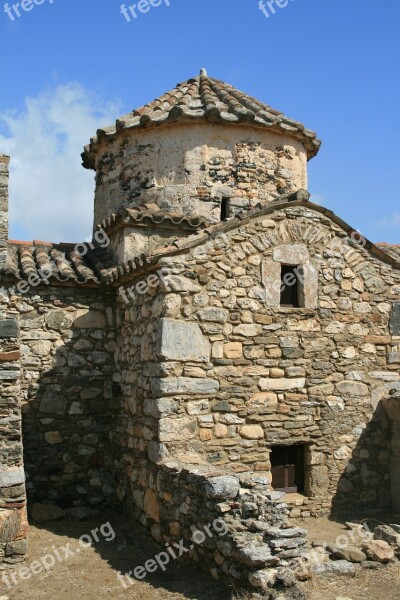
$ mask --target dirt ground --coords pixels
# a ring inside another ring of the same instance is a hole
[[[237,597],[235,591],[214,581],[195,566],[189,566],[178,561],[170,563],[165,572],[159,571],[146,576],[144,581],[135,581],[134,585],[124,589],[117,577],[118,572],[125,573],[146,562],[160,552],[160,547],[151,540],[140,527],[129,524],[118,515],[107,514],[85,521],[79,521],[68,518],[38,526],[31,526],[29,559],[22,565],[28,567],[48,553],[62,557],[66,554],[62,548],[68,545],[73,554],[61,561],[57,560],[55,566],[49,571],[31,575],[29,579],[22,581],[18,574],[17,586],[8,579],[9,588],[0,578],[0,600],[115,600],[232,600]],[[375,571],[361,571],[353,578],[342,577],[313,579],[305,584],[309,600],[335,600],[340,596],[354,600],[400,600],[400,570],[398,565]],[[298,523],[307,528],[311,539],[334,542],[338,535],[349,533],[343,525],[325,520]],[[98,532],[99,542],[86,549],[81,548],[78,541],[83,534],[89,534],[109,520],[116,535],[114,540],[108,541]]]
[[[30,530],[29,545],[29,557],[23,565],[28,567],[48,553],[58,552],[62,559],[66,552],[60,548],[69,543],[74,554],[61,562],[57,560],[53,569],[47,573],[33,574],[29,580],[23,581],[18,577],[18,585],[9,589],[0,578],[0,600],[3,595],[10,600],[184,600],[211,600],[215,599],[228,600],[232,598],[231,590],[208,577],[197,568],[178,562],[171,562],[166,570],[148,574],[144,581],[138,581],[125,589],[117,578],[117,572],[126,573],[143,564],[160,552],[160,547],[149,538],[140,527],[133,526],[122,520],[120,515],[106,514],[89,520],[79,521],[68,518],[58,521],[48,522],[40,527],[32,525]],[[90,534],[93,529],[107,522],[111,523],[115,536],[114,541],[107,541],[98,533],[99,542],[87,549],[80,548],[79,539],[83,534]]]
[[[400,565],[396,565],[373,570],[357,569],[355,576],[350,578],[345,576],[334,576],[314,577],[304,586],[307,592],[309,600],[335,600],[339,598],[355,600],[400,600]],[[324,542],[332,544],[338,541],[343,544],[347,538],[351,546],[360,541],[355,533],[351,533],[345,524],[321,518],[317,520],[313,519],[298,521],[297,525],[308,530],[308,540],[313,541]],[[371,530],[379,524],[399,522],[398,516],[388,515],[380,520],[373,518],[365,520]]]

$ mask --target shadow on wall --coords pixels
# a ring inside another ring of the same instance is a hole
[[[332,517],[347,515],[353,515],[358,520],[364,516],[388,510],[400,511],[400,390],[392,390],[387,397],[380,401],[370,421],[362,432],[357,444],[347,465],[339,481],[337,491],[332,503]]]
[[[118,572],[126,573],[142,566],[165,549],[153,542],[148,533],[128,515],[123,517],[114,510],[115,494],[118,484],[115,478],[113,460],[116,456],[110,435],[121,407],[122,398],[117,385],[113,385],[114,355],[116,348],[114,315],[109,313],[110,305],[95,292],[89,299],[87,291],[72,303],[60,303],[60,292],[56,290],[57,305],[49,292],[41,296],[40,307],[21,316],[21,348],[23,367],[22,387],[24,403],[23,426],[24,454],[30,512],[34,503],[55,504],[68,511],[66,518],[37,525],[43,530],[31,536],[29,558],[22,565],[24,569],[49,554],[54,558],[51,577],[36,576],[32,567],[30,579],[19,577],[19,564],[16,569],[19,590],[29,596],[34,585],[38,596],[46,598],[52,586],[68,598],[78,597],[82,590],[82,582],[88,585],[87,600],[110,597],[110,587],[114,597],[129,594],[130,587],[128,578],[118,579]],[[144,584],[139,595],[145,599],[161,598],[183,594],[185,598],[204,600],[215,597],[221,600],[228,600],[232,597],[229,588],[214,581],[211,576],[198,573],[198,568],[172,559],[167,568],[145,573]],[[98,540],[86,554],[80,549],[79,539],[97,528]],[[99,531],[108,521],[115,532],[115,539],[106,540]],[[46,519],[54,510],[42,508],[41,512]],[[68,544],[73,554],[64,554]],[[110,570],[105,569],[104,560],[109,564]],[[3,583],[0,579],[0,597]]]
[[[23,400],[23,415],[22,422],[28,503],[55,503],[63,509],[82,506],[96,507],[113,502],[115,489],[110,441],[112,398],[113,354],[115,347],[113,324],[107,316],[107,305],[97,302],[87,309],[80,309],[76,312],[60,308],[48,310],[40,323],[40,329],[33,329],[34,322],[40,317],[40,311],[28,313],[22,321],[22,335],[21,348],[23,372],[22,388]],[[79,315],[74,321],[71,316]]]

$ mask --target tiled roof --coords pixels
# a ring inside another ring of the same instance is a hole
[[[107,231],[113,230],[126,225],[134,225],[138,223],[142,225],[155,226],[161,226],[165,228],[174,228],[178,226],[182,230],[186,230],[191,231],[205,228],[210,222],[202,215],[187,217],[181,213],[167,212],[163,211],[155,204],[144,204],[135,208],[130,208],[124,207],[101,222],[97,227]]]
[[[231,219],[211,225],[201,231],[192,234],[181,239],[177,239],[168,246],[158,248],[149,255],[142,255],[108,271],[106,278],[109,284],[122,283],[139,273],[148,266],[156,264],[162,258],[179,254],[215,238],[221,234],[235,229],[249,222],[254,218],[265,215],[270,215],[289,206],[303,206],[325,215],[349,234],[358,232],[341,219],[332,211],[322,206],[310,202],[310,193],[304,189],[296,192],[283,195],[268,203],[259,204],[255,207],[241,212]],[[394,268],[400,270],[400,252],[393,253],[392,248],[400,250],[400,246],[393,246],[386,244],[375,244],[366,239],[365,248],[379,259],[389,264]]]
[[[119,118],[114,125],[100,129],[82,154],[83,164],[86,168],[94,168],[94,153],[97,143],[103,139],[113,137],[121,130],[149,127],[174,122],[187,122],[206,121],[214,123],[247,123],[269,129],[275,132],[289,134],[299,140],[306,149],[309,159],[316,155],[322,143],[317,138],[316,133],[306,129],[301,123],[286,117],[283,113],[236,89],[232,86],[219,80],[209,77],[203,68],[200,75],[177,85],[174,89],[146,105],[131,112]]]
[[[37,276],[41,279],[47,279],[56,282],[71,282],[83,285],[98,285],[105,279],[109,269],[112,265],[106,250],[101,248],[89,249],[83,256],[79,253],[80,249],[73,244],[54,244],[46,242],[36,241],[32,242],[10,241],[8,246],[6,263],[0,265],[0,276],[10,275],[20,280],[26,280],[31,276]]]

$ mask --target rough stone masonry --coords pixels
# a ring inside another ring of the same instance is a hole
[[[400,479],[398,403],[400,384],[400,247],[362,241],[353,228],[326,209],[311,203],[307,191],[307,162],[318,153],[320,142],[312,131],[267,106],[203,72],[167,94],[117,120],[116,125],[99,130],[82,154],[84,167],[96,170],[94,231],[103,227],[111,242],[106,249],[93,244],[83,256],[71,244],[8,241],[8,157],[0,157],[0,452],[0,562],[5,569],[24,558],[27,532],[26,500],[52,503],[66,509],[123,503],[161,544],[181,541],[222,515],[229,529],[225,537],[213,537],[190,551],[190,558],[206,566],[215,579],[226,578],[272,599],[283,591],[289,599],[303,597],[295,576],[297,562],[309,551],[305,530],[291,526],[290,518],[337,513],[357,506],[370,509],[397,508]],[[34,277],[43,267],[51,273],[47,283]],[[15,285],[30,278],[32,284],[21,294]],[[127,289],[143,291],[132,296]]]

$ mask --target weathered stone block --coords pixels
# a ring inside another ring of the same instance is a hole
[[[370,540],[362,543],[362,549],[370,560],[383,563],[388,562],[394,558],[394,551],[387,542],[380,540]]]
[[[309,259],[309,252],[306,246],[302,244],[287,244],[273,249],[273,260],[279,262],[283,264],[292,265],[298,265],[303,263]]]
[[[348,561],[352,563],[360,563],[366,560],[367,555],[358,548],[352,545],[343,548],[335,546],[331,547],[332,557],[335,560],[344,560]]]
[[[387,525],[379,525],[374,530],[374,540],[381,540],[387,542],[389,545],[400,548],[400,533],[395,531],[393,528]]]
[[[177,418],[165,417],[159,420],[159,438],[160,442],[176,442],[187,441],[194,437],[197,431],[197,424],[195,420],[189,417],[179,417]]]
[[[189,401],[186,406],[186,409],[189,415],[199,415],[209,411],[209,401],[205,399],[201,400],[195,401]]]
[[[28,548],[28,544],[26,538],[21,540],[11,541],[6,544],[5,553],[6,556],[24,556],[27,552]],[[1,596],[0,599],[1,600]]]
[[[43,395],[40,405],[40,412],[47,413],[52,413],[58,415],[64,415],[67,407],[68,402],[65,397],[50,390],[46,390]]]
[[[278,399],[277,395],[273,392],[259,392],[252,395],[248,403],[247,404],[248,408],[253,408],[259,410],[263,410],[272,412],[276,410],[278,405]]]
[[[279,562],[279,558],[272,555],[271,550],[269,546],[265,544],[261,546],[247,547],[243,548],[239,551],[237,556],[240,562],[251,568],[271,566],[276,566]]]
[[[194,323],[163,318],[160,321],[158,340],[158,352],[161,357],[170,360],[184,361],[205,362],[209,362],[211,348],[210,344],[203,335],[198,323]]]
[[[71,313],[60,309],[51,310],[46,314],[45,320],[47,325],[50,329],[61,330],[69,329],[72,325],[73,321],[73,317]]]
[[[390,330],[391,334],[395,336],[400,336],[400,302],[394,302],[393,305],[390,317],[390,324],[389,322]]]
[[[218,477],[213,477],[207,480],[205,484],[205,493],[208,498],[217,499],[235,499],[239,492],[240,486],[239,480],[235,477],[231,476],[216,476]]]
[[[13,509],[9,510],[0,509],[0,542],[11,542],[26,537],[28,530],[28,524],[25,506],[16,510]]]
[[[265,391],[269,390],[274,391],[272,390],[282,391],[296,389],[301,389],[305,387],[305,378],[276,378],[278,379],[270,378],[261,378],[259,381],[259,386],[261,390]]]
[[[315,465],[307,469],[307,476],[306,474],[307,483],[306,487],[312,497],[324,497],[324,496],[329,485],[329,470],[327,466],[321,465]]]
[[[156,379],[156,378],[152,379],[152,389],[154,394],[159,395],[192,394],[212,394],[219,390],[219,382],[215,380],[204,378],[175,377],[175,378]]]
[[[312,567],[313,572],[320,575],[330,574],[348,576],[353,577],[355,574],[355,568],[354,564],[345,560],[336,560],[338,561],[319,563]]]
[[[168,274],[160,279],[160,287],[161,291],[166,292],[198,292],[202,291],[202,287],[195,283],[185,276],[172,274]]]
[[[244,425],[244,426],[240,428],[240,436],[246,439],[263,439],[264,437],[264,431],[261,426],[257,425]]]
[[[7,381],[17,380],[20,376],[20,371],[2,370],[0,370],[0,380]]]
[[[363,397],[368,396],[369,390],[367,385],[363,383],[354,381],[342,381],[337,384],[337,389],[340,394],[346,394],[359,397]]]
[[[391,352],[393,353],[388,353],[388,364],[400,364],[400,352]]]
[[[12,319],[4,319],[0,321],[0,339],[11,338],[17,338],[19,335],[19,326],[16,320]]]
[[[168,450],[165,444],[159,443],[154,441],[150,441],[148,447],[148,456],[151,461],[155,463],[159,462],[168,456]]]
[[[17,485],[25,483],[25,476],[23,466],[19,467],[15,467],[7,469],[0,469],[0,488],[3,488]]]
[[[228,343],[224,344],[223,349],[224,354],[226,358],[234,359],[241,358],[243,349],[243,347],[242,343],[236,342],[230,342],[232,343]]]
[[[229,313],[226,309],[216,308],[218,307],[208,307],[198,311],[198,314],[201,321],[213,322],[222,323],[226,323]]]
[[[0,362],[12,362],[20,359],[20,352],[18,351],[13,351],[11,352],[0,352]]]
[[[259,335],[262,331],[262,326],[258,324],[242,324],[237,326],[235,326],[233,331],[234,335],[240,335],[246,337],[253,337]]]
[[[178,406],[178,402],[169,398],[161,398],[157,399],[146,399],[144,403],[144,414],[158,418],[172,414],[177,410]]]

